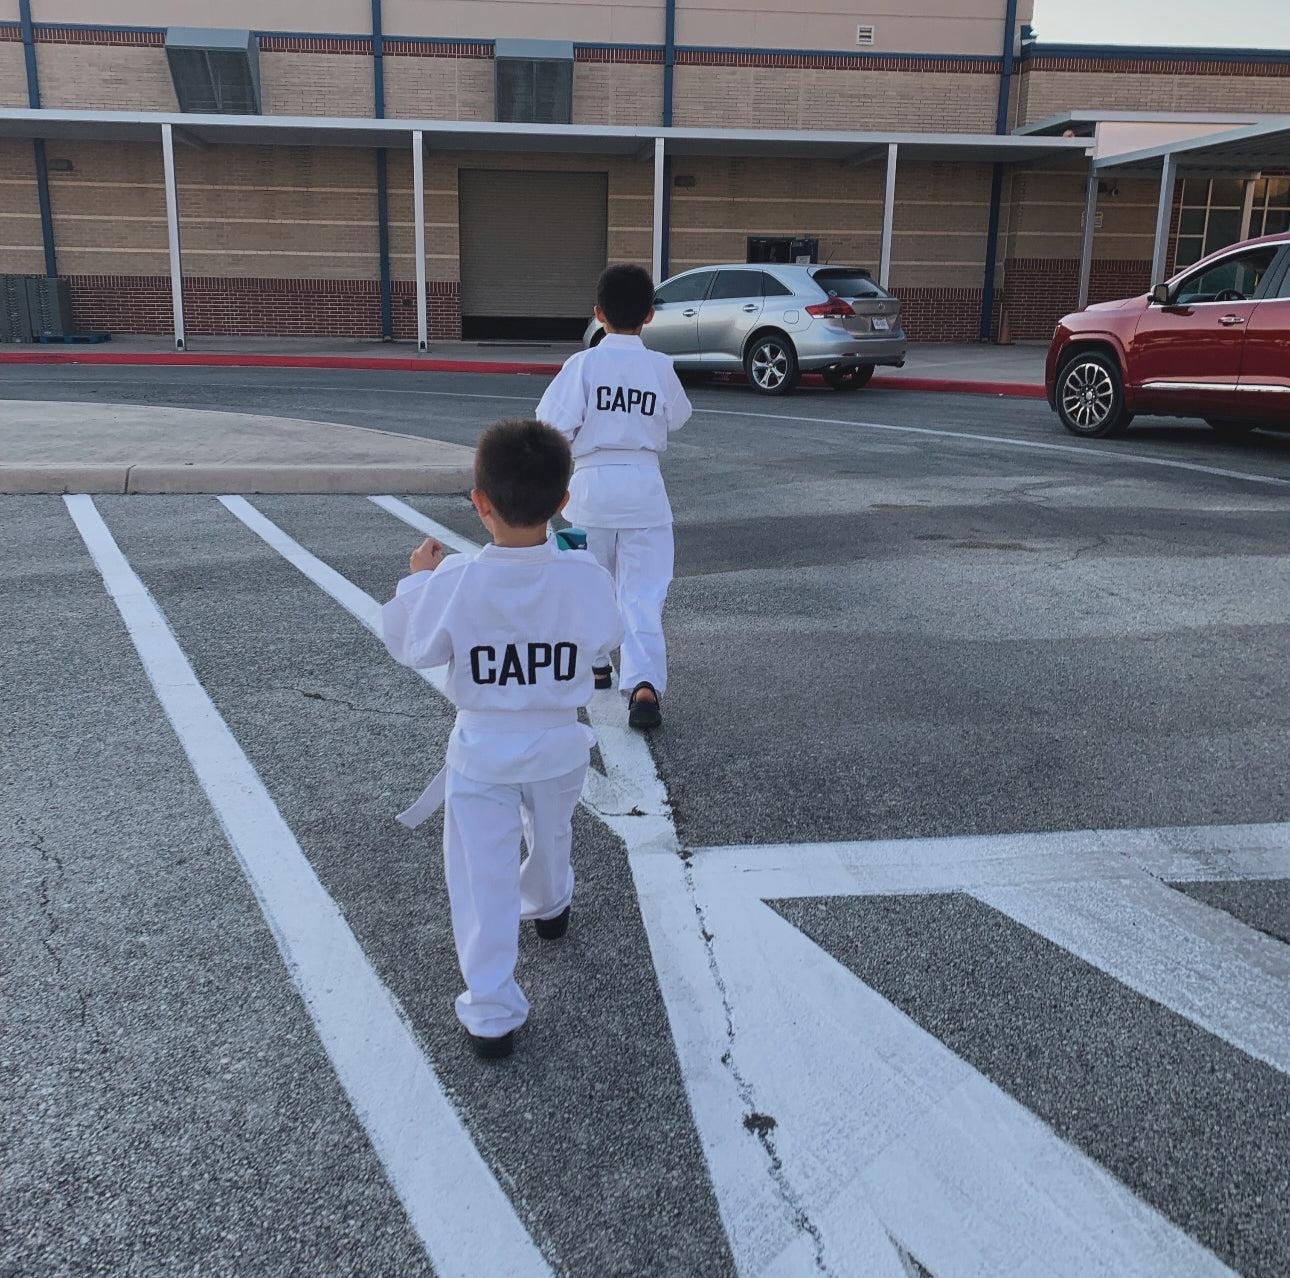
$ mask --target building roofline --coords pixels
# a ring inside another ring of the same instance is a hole
[[[1276,113],[1259,113],[1243,111],[1221,112],[1162,112],[1104,109],[1077,109],[1059,113],[1042,120],[1017,127],[1012,133],[1022,136],[1048,135],[1069,128],[1102,123],[1206,124],[1217,123],[1230,123],[1237,125],[1255,124],[1281,117]]]
[[[1068,58],[1134,61],[1217,61],[1290,63],[1290,50],[1283,49],[1235,48],[1191,46],[1145,46],[1078,44],[1046,44],[1038,41],[1024,45],[1021,55],[1022,59],[1033,57]]]
[[[1241,148],[1248,143],[1256,143],[1265,139],[1282,148],[1276,155],[1278,164],[1290,166],[1290,114],[1266,118],[1258,123],[1229,131],[1161,145],[1133,152],[1107,156],[1093,163],[1098,171],[1113,169],[1154,168],[1161,166],[1166,155],[1171,154],[1184,161],[1199,154],[1221,152],[1226,148]],[[1239,149],[1228,152],[1234,160],[1242,158]]]

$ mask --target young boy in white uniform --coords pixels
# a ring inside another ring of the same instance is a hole
[[[667,686],[666,650],[661,615],[673,573],[674,555],[672,513],[659,467],[659,454],[666,448],[668,435],[686,422],[693,411],[668,356],[645,348],[639,334],[653,316],[654,285],[648,273],[638,265],[611,265],[598,281],[595,313],[606,332],[598,346],[570,357],[543,396],[535,415],[569,437],[575,462],[567,518],[587,531],[587,548],[613,577],[626,632],[621,651],[619,688],[629,699],[629,726],[645,730],[661,724],[660,700]],[[596,658],[596,688],[613,686],[609,649],[604,649]]]
[[[565,438],[536,420],[499,422],[484,432],[477,447],[472,502],[494,540],[474,558],[458,554],[445,559],[442,546],[429,538],[411,555],[410,572],[382,612],[383,638],[394,659],[417,670],[447,664],[446,693],[458,709],[444,769],[400,820],[413,827],[446,802],[444,825],[445,868],[457,953],[466,988],[456,1001],[456,1011],[480,1057],[506,1057],[530,1007],[514,976],[520,919],[532,919],[541,938],[556,940],[567,930],[574,882],[570,859],[572,814],[582,790],[594,735],[576,716],[593,696],[592,659],[621,641],[622,629],[610,577],[586,551],[562,551],[548,532],[548,521],[566,504],[573,461]],[[529,854],[520,861],[521,834]]]

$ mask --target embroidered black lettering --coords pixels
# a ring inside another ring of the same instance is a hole
[[[605,386],[599,386],[596,392],[596,406],[599,411],[610,411],[610,403],[611,391],[609,387]]]
[[[627,403],[623,388],[618,386],[614,392],[610,406],[611,411],[628,411]]]
[[[643,394],[639,389],[632,388],[627,391],[627,408],[629,412],[633,407],[639,408],[643,401]]]
[[[655,412],[657,401],[657,396],[655,392],[647,391],[642,393],[641,406],[641,411],[644,416],[652,417]]]
[[[554,673],[556,681],[570,681],[575,677],[577,665],[577,645],[569,642],[562,642],[555,644],[553,654]]]
[[[470,653],[472,677],[477,684],[491,684],[497,681],[496,669],[492,664],[496,659],[495,649],[491,646],[481,645],[472,648]],[[481,658],[486,659],[490,664],[486,672],[481,669]]]
[[[537,677],[537,672],[542,669],[549,669],[552,665],[552,645],[545,643],[529,643],[528,648],[528,684],[535,684]]]
[[[496,681],[500,687],[511,681],[517,681],[521,686],[525,684],[524,670],[515,644],[511,643],[506,646],[501,669]]]

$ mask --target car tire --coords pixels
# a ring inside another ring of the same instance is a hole
[[[588,347],[593,349],[599,345],[603,340],[606,334],[604,328],[600,328],[592,338]]]
[[[1258,423],[1236,420],[1206,419],[1206,423],[1217,434],[1221,437],[1232,439],[1244,437],[1258,428]]]
[[[789,339],[778,333],[767,333],[758,337],[749,345],[744,358],[744,367],[748,382],[758,393],[766,395],[781,395],[789,393],[797,386],[800,376],[795,349]]]
[[[828,386],[837,391],[852,391],[860,389],[867,385],[873,375],[875,366],[869,364],[848,367],[834,366],[821,370],[821,375]]]
[[[1100,352],[1076,353],[1061,366],[1056,383],[1055,403],[1059,418],[1066,429],[1079,436],[1089,438],[1106,438],[1121,435],[1133,418],[1126,408],[1123,383],[1119,368],[1114,358]]]

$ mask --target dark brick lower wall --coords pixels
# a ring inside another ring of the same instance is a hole
[[[379,285],[374,281],[354,281],[189,277],[184,280],[185,328],[193,336],[314,336],[377,338],[381,336]],[[69,281],[77,330],[125,333],[165,333],[173,331],[170,282],[167,276],[99,276],[71,275]],[[461,334],[459,292],[456,282],[430,282],[427,286],[428,335],[431,339],[457,340]],[[416,339],[415,281],[392,281],[394,336]]]
[[[983,290],[979,288],[898,288],[892,290],[901,300],[902,323],[909,340],[917,342],[973,342],[979,340]],[[999,300],[995,297],[994,320],[996,327],[999,313]]]
[[[1012,258],[1005,262],[1004,303],[1012,338],[1016,340],[1049,339],[1059,318],[1077,308],[1079,259]],[[1146,259],[1115,259],[1093,261],[1090,277],[1089,303],[1129,297],[1146,292],[1150,288],[1151,261]]]

